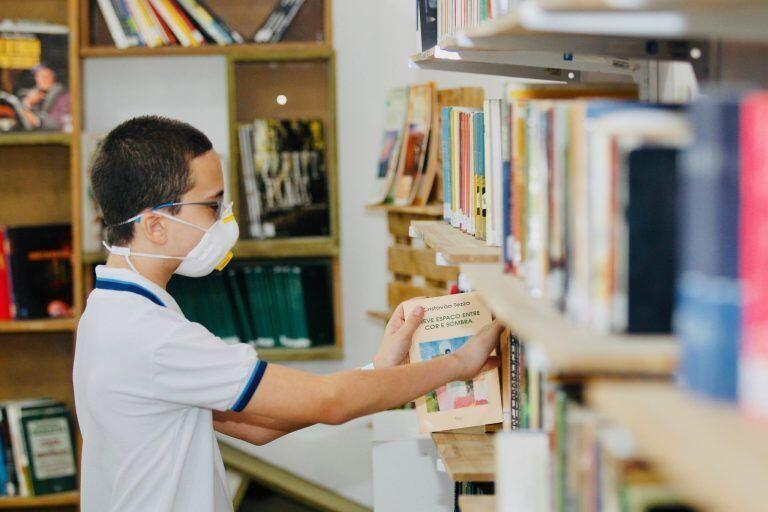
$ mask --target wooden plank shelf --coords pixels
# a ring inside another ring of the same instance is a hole
[[[27,333],[50,332],[74,332],[77,326],[78,318],[58,318],[56,319],[13,320],[8,320],[0,321],[0,333]]]
[[[0,497],[0,509],[31,509],[61,507],[76,507],[79,503],[79,491],[72,491],[47,495],[27,497]]]
[[[80,50],[81,57],[88,58],[133,57],[140,56],[187,56],[216,55],[231,56],[235,58],[245,58],[261,60],[287,60],[321,58],[327,58],[333,55],[333,49],[331,45],[326,43],[304,42],[284,42],[272,44],[236,44],[223,46],[212,44],[195,47],[186,47],[174,45],[164,46],[154,48],[142,46],[120,49],[111,45],[103,45],[83,46]]]
[[[443,209],[442,204],[430,204],[421,206],[409,205],[379,204],[373,205],[366,205],[366,209],[370,211],[381,211],[406,214],[432,216],[439,217],[443,215]]]
[[[249,239],[240,239],[233,251],[236,259],[249,258],[301,257],[311,256],[330,257],[338,255],[339,251],[337,243],[330,237],[301,237],[299,238],[267,239],[263,240]]]
[[[0,146],[19,145],[57,145],[70,146],[72,137],[71,134],[59,132],[53,132],[37,131],[35,132],[9,132],[0,134]]]
[[[321,346],[301,349],[281,348],[256,348],[259,357],[267,361],[294,361],[317,360],[338,360],[343,359],[343,349],[338,346]]]
[[[477,434],[441,432],[432,434],[433,441],[448,473],[452,480],[456,482],[493,482],[495,478],[495,467],[493,434]]]
[[[382,322],[386,324],[391,316],[391,313],[384,311],[369,310],[365,312],[369,318],[377,320]]]
[[[460,512],[496,512],[496,497],[493,495],[461,495],[458,500]]]
[[[707,510],[723,512],[752,512],[765,509],[768,497],[768,427],[750,422],[741,415],[735,406],[707,401],[671,384],[596,382],[587,387],[587,400],[590,406],[613,421],[630,429],[638,446],[640,455],[656,465],[692,504]]]
[[[679,347],[674,337],[667,335],[635,335],[602,333],[572,323],[544,299],[532,297],[521,280],[514,276],[504,273],[500,265],[476,265],[461,265],[461,271],[469,286],[479,292],[497,317],[525,342],[533,344],[542,350],[553,376],[560,377],[634,376],[669,377],[676,371],[679,352]]]
[[[438,260],[450,265],[457,265],[463,263],[491,263],[500,261],[501,251],[499,247],[488,246],[485,242],[465,233],[443,221],[413,221],[411,225],[411,236],[415,238],[421,238],[426,245],[438,253]]]
[[[542,9],[557,11],[585,11],[618,10],[636,11],[651,10],[670,10],[685,11],[703,9],[729,8],[751,6],[760,6],[764,4],[764,0],[644,0],[637,0],[630,2],[618,2],[610,0],[535,0]]]

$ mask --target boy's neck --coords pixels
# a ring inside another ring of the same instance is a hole
[[[165,289],[169,280],[173,274],[173,268],[168,268],[167,262],[160,260],[156,260],[147,258],[132,256],[131,262],[140,275],[156,284],[162,288]],[[110,254],[106,262],[106,266],[110,268],[118,268],[122,269],[133,270],[128,264],[125,257],[113,254]]]

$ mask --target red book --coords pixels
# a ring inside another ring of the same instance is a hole
[[[768,421],[768,199],[768,93],[756,93],[746,96],[741,108],[740,135],[741,144],[740,197],[740,274],[742,285],[742,333],[739,374],[740,385],[739,392],[742,407],[749,416]]]
[[[147,2],[147,4],[152,11],[161,28],[168,39],[170,45],[174,45],[179,43],[178,39],[177,39],[168,25],[160,12],[159,13],[155,6],[152,2]]]
[[[10,283],[9,266],[6,251],[5,228],[0,227],[0,320],[7,320],[12,318],[11,313],[11,302]]]

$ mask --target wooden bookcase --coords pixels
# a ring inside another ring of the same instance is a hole
[[[77,0],[0,0],[0,13],[3,18],[38,19],[69,26],[69,89],[71,97],[72,133],[0,133],[0,174],[2,181],[0,188],[0,223],[11,226],[51,223],[70,223],[72,227],[72,265],[74,318],[0,322],[0,343],[3,347],[0,362],[0,400],[47,396],[66,403],[74,417],[74,399],[72,385],[72,368],[75,344],[74,335],[78,316],[82,310],[82,272],[80,242],[79,152],[81,125],[79,41]],[[41,509],[74,510],[80,501],[78,491],[26,498],[0,498],[0,509]],[[81,442],[75,421],[76,449],[79,455]]]

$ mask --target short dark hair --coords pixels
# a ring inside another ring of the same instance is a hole
[[[159,116],[142,116],[125,121],[112,130],[102,141],[93,159],[90,172],[92,192],[102,212],[106,242],[111,245],[127,245],[134,237],[133,223],[116,225],[147,209],[166,202],[177,202],[193,186],[190,176],[189,162],[194,158],[212,149],[212,143],[205,134],[186,123]],[[175,214],[175,208],[168,211]]]

